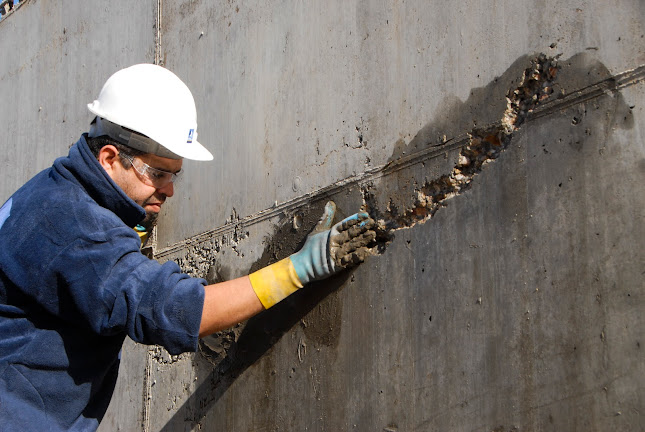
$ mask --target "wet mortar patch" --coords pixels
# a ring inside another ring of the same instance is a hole
[[[469,188],[476,174],[480,172],[485,165],[499,156],[509,144],[513,133],[522,125],[530,113],[541,103],[548,99],[553,92],[553,85],[558,72],[557,59],[541,54],[529,60],[529,65],[522,71],[521,78],[514,89],[507,91],[505,95],[506,105],[502,113],[498,114],[497,120],[490,122],[485,128],[476,127],[480,122],[477,116],[465,117],[461,114],[460,119],[457,123],[474,125],[467,134],[466,142],[457,154],[454,150],[451,158],[455,163],[449,172],[431,180],[421,173],[425,179],[420,183],[413,177],[398,181],[400,187],[403,182],[403,194],[400,188],[388,196],[384,207],[372,191],[374,187],[368,187],[363,190],[365,209],[378,220],[380,249],[376,253],[383,253],[385,244],[392,238],[393,231],[412,227],[418,223],[425,223],[442,207],[446,205],[445,201],[462,193]],[[468,101],[461,106],[454,105],[453,110],[460,113],[474,113],[478,107],[491,108],[498,111],[502,105],[492,103],[503,98],[494,96],[494,91],[500,91],[500,84],[514,80],[498,78],[494,80],[491,86],[480,91],[473,91]],[[448,140],[447,136],[438,132],[440,128],[433,124],[424,128],[411,142],[406,151],[396,148],[391,160],[396,160],[409,151],[416,151],[419,147],[445,144]],[[438,123],[443,126],[444,121]]]
[[[519,58],[501,77],[496,78],[486,87],[472,90],[468,100],[460,104],[448,97],[446,114],[422,129],[407,145],[399,140],[384,171],[391,170],[384,182],[366,182],[362,188],[364,208],[378,222],[376,255],[383,253],[397,230],[406,229],[427,221],[451,199],[465,192],[471,187],[476,175],[489,163],[497,159],[510,144],[513,136],[527,120],[559,112],[563,109],[609,93],[615,94],[616,100],[614,116],[623,118],[622,127],[633,128],[633,114],[617,89],[642,80],[644,71],[631,71],[623,77],[612,77],[604,65],[583,53],[564,61],[541,54]],[[572,124],[579,124],[587,112],[582,112],[572,119]],[[426,161],[433,159],[435,173],[430,173]],[[415,157],[420,153],[430,156],[426,159]],[[437,148],[436,153],[428,152],[427,148]],[[570,144],[581,146],[581,142]]]

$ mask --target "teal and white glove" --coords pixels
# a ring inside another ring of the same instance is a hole
[[[356,265],[364,261],[370,253],[369,245],[375,240],[376,234],[374,230],[375,222],[368,214],[363,212],[357,213],[332,226],[336,210],[335,204],[331,201],[326,204],[322,218],[308,237],[302,249],[287,258],[260,270],[250,275],[251,284],[265,308],[269,308],[308,283],[326,278],[342,270]]]
[[[355,214],[332,226],[333,219],[336,211],[336,205],[331,201],[326,204],[322,218],[308,237],[302,249],[290,256],[292,263],[300,281],[304,284],[325,278],[343,269],[363,262],[369,253],[367,245],[375,239],[376,234],[372,229],[375,223],[368,214],[363,212]]]

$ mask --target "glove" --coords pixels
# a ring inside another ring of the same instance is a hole
[[[367,213],[361,212],[353,215],[332,226],[336,208],[335,204],[331,201],[326,204],[324,212],[320,220],[308,237],[302,249],[287,258],[260,270],[250,275],[251,284],[258,297],[266,309],[277,303],[308,283],[326,278],[342,270],[356,265],[364,261],[370,253],[369,245],[375,240],[376,234],[373,228],[376,224]]]

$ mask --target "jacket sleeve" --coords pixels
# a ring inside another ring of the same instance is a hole
[[[99,335],[110,335],[125,331],[132,340],[142,343],[163,345],[171,354],[196,350],[203,305],[205,281],[182,273],[175,262],[161,264],[142,255],[139,251],[140,240],[132,230],[124,226],[111,230],[96,238],[80,237],[69,244],[52,260],[44,274],[51,280],[43,281],[44,286],[56,286],[58,292],[50,298],[54,301],[48,308],[62,318],[88,327]],[[50,303],[45,299],[41,299],[45,304]]]

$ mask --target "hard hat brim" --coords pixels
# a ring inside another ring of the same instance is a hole
[[[200,161],[210,161],[214,159],[212,153],[197,141],[193,141],[189,150],[184,148],[180,150],[174,150],[174,152],[180,156],[185,159]]]

